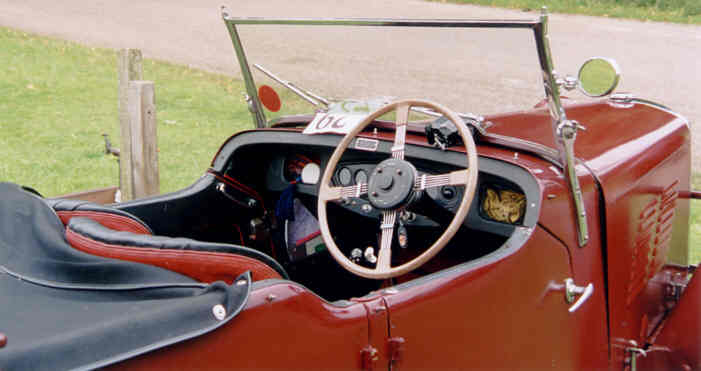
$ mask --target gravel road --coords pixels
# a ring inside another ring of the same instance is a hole
[[[24,0],[0,0],[0,25],[79,42],[88,45],[112,48],[140,48],[146,57],[165,60],[232,75],[239,75],[230,40],[221,20],[219,8],[223,2],[234,16],[322,17],[485,18],[495,19],[536,17],[538,13],[413,0],[298,0],[238,1],[146,0],[138,1]],[[551,46],[558,71],[574,73],[586,58],[599,55],[616,59],[623,69],[623,79],[618,91],[629,91],[640,97],[663,103],[692,121],[693,165],[696,172],[701,172],[701,98],[693,86],[701,86],[701,69],[698,62],[701,57],[701,27],[554,14],[551,18]],[[522,65],[514,56],[534,50],[532,45],[512,41],[507,34],[496,40],[502,46],[471,44],[474,40],[454,37],[459,44],[470,48],[450,49],[423,32],[414,32],[392,51],[394,57],[413,60],[416,69],[404,72],[393,67],[393,59],[383,58],[387,66],[365,65],[361,54],[356,58],[329,58],[334,62],[330,69],[342,72],[366,68],[365,77],[381,90],[384,83],[389,91],[394,81],[409,75],[426,75],[421,86],[415,86],[415,93],[427,88],[424,81],[430,81],[431,87],[469,84],[473,98],[472,108],[481,114],[533,104],[533,98],[519,93],[518,85],[523,81],[502,79],[504,84],[516,85],[514,96],[504,96],[503,91],[494,89],[490,71],[498,73],[494,66],[512,72],[512,76],[533,76],[533,65]],[[299,57],[265,65],[287,78],[332,95],[345,96],[360,94],[365,83],[353,75],[342,73],[335,75],[335,86],[344,86],[345,92],[334,91],[320,83],[319,75],[299,73],[316,69],[314,58]],[[281,51],[293,56],[300,55],[299,50],[309,50],[309,39],[314,36],[316,50],[323,50],[324,43],[338,43],[338,35],[330,34],[325,41],[325,32],[301,30],[281,44],[274,44],[270,33],[241,34],[250,45],[261,44],[266,52],[255,57],[265,60],[272,59]],[[471,80],[464,80],[455,74],[466,60],[478,60],[486,72]],[[453,54],[457,57],[439,59],[438,65],[428,57]],[[449,105],[459,99],[457,94],[440,102]],[[367,42],[378,35],[370,32],[360,39]],[[422,50],[431,50],[430,55],[423,59]]]

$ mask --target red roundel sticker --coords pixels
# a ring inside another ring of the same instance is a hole
[[[265,85],[259,86],[258,92],[259,98],[264,107],[273,112],[279,111],[281,107],[281,101],[279,96],[276,92],[272,87]]]

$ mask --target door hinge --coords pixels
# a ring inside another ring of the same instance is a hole
[[[378,350],[370,345],[368,345],[361,350],[361,366],[363,370],[368,371],[372,371],[374,362],[378,360],[379,358],[378,354]]]
[[[392,370],[398,370],[401,361],[403,357],[404,349],[405,339],[401,337],[393,337],[388,339],[389,358],[390,360]]]

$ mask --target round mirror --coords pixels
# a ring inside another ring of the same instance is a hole
[[[600,97],[610,94],[618,85],[620,78],[620,71],[618,65],[614,60],[600,57],[596,57],[588,60],[583,64],[578,73],[579,87],[583,93],[591,97]]]

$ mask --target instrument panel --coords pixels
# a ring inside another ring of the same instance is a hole
[[[338,166],[332,180],[334,186],[350,186],[362,183],[368,183],[368,178],[374,169],[376,164],[350,163],[346,163]],[[427,188],[425,192],[436,202],[444,208],[453,212],[457,210],[460,201],[463,193],[463,188],[449,185],[435,188]],[[424,174],[431,175],[436,175],[429,172],[418,170],[419,177]]]
[[[536,210],[539,203],[537,182],[524,170],[513,165],[489,158],[480,158],[480,171],[476,193],[464,223],[466,227],[507,236],[511,234],[516,226],[532,226],[537,218]],[[294,181],[298,193],[314,197],[318,194],[318,174],[323,172],[330,153],[317,153],[313,157],[309,152],[302,155],[296,151],[280,151],[272,156],[267,169],[266,186],[271,192],[282,192]],[[369,177],[379,162],[386,157],[379,153],[368,153],[357,151],[345,156],[334,171],[332,178],[332,186],[350,186],[360,183],[368,183]],[[456,212],[464,192],[464,186],[443,186],[425,189],[423,198],[429,198],[442,209],[452,213]],[[437,152],[446,158],[440,162],[424,159],[409,159],[420,175],[424,174],[433,175],[446,173],[460,168],[452,158],[462,159],[461,154],[446,152]],[[380,219],[381,211],[372,206],[365,196],[333,201],[347,210],[365,217]],[[432,211],[416,207],[408,225],[430,227],[438,227],[444,224],[436,221]],[[307,167],[313,168],[315,176],[302,179],[301,173]],[[535,201],[528,203],[531,198]],[[290,171],[291,167],[297,171]]]

